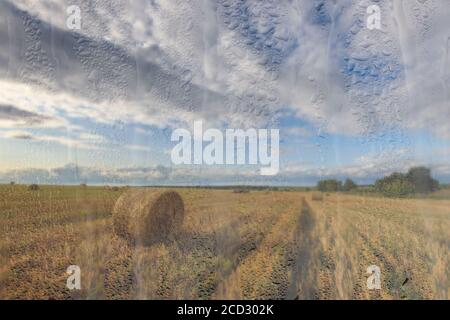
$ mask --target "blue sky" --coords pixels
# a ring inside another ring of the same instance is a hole
[[[446,1],[400,1],[391,7],[388,1],[341,1],[335,4],[329,1],[187,1],[176,4],[169,1],[126,0],[100,1],[91,7],[82,1],[47,0],[2,1],[0,6],[0,181],[52,183],[183,184],[228,184],[233,183],[295,185],[309,185],[328,177],[350,177],[361,183],[370,183],[381,176],[417,165],[427,165],[441,182],[450,182],[450,116],[449,90],[450,82],[450,7]],[[258,166],[175,166],[171,163],[170,152],[175,143],[170,141],[171,132],[177,128],[191,129],[194,121],[200,120],[209,128],[227,129],[276,128],[280,130],[280,173],[274,177],[260,177]],[[81,30],[68,30],[66,8],[74,4],[81,8]],[[366,25],[368,6],[375,3],[380,7],[381,30],[370,30]]]

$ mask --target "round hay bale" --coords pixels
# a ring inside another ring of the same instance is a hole
[[[173,238],[181,227],[184,217],[184,204],[180,195],[174,191],[167,191],[143,189],[130,189],[120,196],[115,205],[113,212],[113,224],[115,233],[119,236],[127,240],[134,245],[140,245],[149,246],[153,244],[163,242]]]
[[[321,201],[323,200],[323,196],[322,192],[313,192],[312,195],[312,200],[315,201]]]
[[[32,191],[36,191],[40,189],[38,185],[36,184],[32,184],[28,186],[28,190]]]

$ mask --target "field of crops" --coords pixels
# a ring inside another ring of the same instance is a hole
[[[422,199],[394,199],[333,193],[322,195],[321,199],[313,200],[313,192],[265,191],[252,191],[248,193],[237,193],[232,190],[178,188],[185,204],[185,217],[183,225],[175,240],[147,247],[134,247],[113,233],[112,210],[115,202],[125,189],[78,186],[41,186],[39,190],[32,191],[22,185],[0,186],[0,299],[161,299],[176,298],[199,299],[428,299],[450,299],[450,201],[441,197]],[[68,265],[78,265],[81,270],[81,290],[69,290],[66,286]],[[381,290],[368,290],[367,285],[367,268],[371,265],[379,266],[381,273]]]

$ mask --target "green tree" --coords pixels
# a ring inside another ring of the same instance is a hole
[[[390,183],[385,184],[382,191],[384,195],[388,196],[397,197],[402,197],[414,193],[414,188],[413,186],[408,180],[404,179],[397,179],[389,182]]]
[[[431,177],[431,170],[425,167],[414,167],[409,169],[408,173],[406,175],[407,180],[412,184],[414,188],[414,192],[419,193],[429,193],[437,190],[439,186],[439,182]]]
[[[375,188],[378,192],[382,193],[387,196],[397,197],[420,192],[423,193],[432,192],[438,188],[438,182],[431,177],[430,170],[424,167],[416,167],[410,169],[407,174],[395,173],[376,181]]]
[[[339,181],[334,179],[330,179],[326,180],[322,180],[318,182],[317,187],[318,190],[324,192],[331,192],[340,191],[342,188],[342,182]]]
[[[342,189],[345,191],[349,191],[353,190],[357,188],[357,184],[352,180],[347,178],[344,183]]]

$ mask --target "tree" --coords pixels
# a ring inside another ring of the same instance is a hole
[[[352,180],[347,178],[344,183],[342,188],[344,192],[345,191],[350,191],[356,189],[357,187],[356,183]]]
[[[334,179],[330,179],[326,180],[322,180],[318,182],[317,187],[318,190],[324,192],[333,192],[338,191],[342,189],[342,182],[338,181]]]
[[[414,167],[409,169],[408,173],[406,175],[407,180],[412,184],[414,188],[414,192],[419,193],[427,193],[435,191],[439,188],[439,182],[431,177],[431,170],[425,167]]]
[[[406,179],[397,177],[396,179],[389,179],[389,181],[382,183],[382,187],[377,188],[384,194],[384,195],[394,197],[399,197],[406,196],[410,194],[414,193],[414,188],[412,184]]]
[[[423,167],[412,167],[406,174],[398,173],[394,173],[376,181],[375,186],[376,190],[388,196],[403,196],[415,193],[427,193],[432,192],[438,189],[439,185],[438,181],[432,178],[430,169]]]
[[[387,196],[394,196],[399,194],[397,193],[404,193],[397,189],[401,186],[406,187],[407,190],[411,189],[404,184],[399,182],[403,182],[407,181],[405,175],[401,173],[399,173],[395,172],[390,175],[377,180],[375,183],[375,187],[378,192],[382,193]],[[392,190],[397,190],[396,194],[391,194]],[[393,186],[396,185],[396,187]]]

